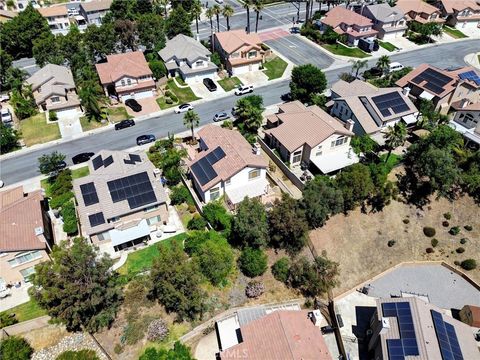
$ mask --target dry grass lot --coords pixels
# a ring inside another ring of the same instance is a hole
[[[464,197],[451,203],[444,199],[438,201],[432,200],[431,204],[420,211],[415,207],[394,201],[381,212],[370,214],[362,214],[359,208],[346,216],[339,214],[330,219],[324,227],[311,232],[310,237],[318,253],[325,249],[329,257],[340,263],[340,285],[334,292],[336,296],[340,294],[362,282],[401,262],[426,260],[435,261],[443,260],[452,265],[457,260],[461,261],[468,258],[474,258],[480,264],[480,209],[470,197]],[[431,247],[431,238],[426,237],[423,233],[424,226],[429,226],[436,229],[435,237],[439,242],[433,254],[426,254],[426,248]],[[480,284],[480,268],[466,273],[476,282]],[[449,229],[454,226],[458,226],[462,229],[459,234],[455,236],[448,234]],[[443,214],[448,212],[452,215],[447,228],[441,224],[445,219]],[[465,252],[459,255],[455,250],[460,247],[465,247]],[[464,229],[464,225],[471,225],[474,229],[470,232]],[[387,246],[388,240],[396,240],[393,247]],[[461,238],[469,238],[465,245],[460,244]]]

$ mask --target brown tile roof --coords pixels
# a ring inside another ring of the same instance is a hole
[[[350,83],[343,80],[339,80],[332,85],[331,91],[335,93],[341,97],[360,95],[374,91],[378,88],[373,85],[369,83],[356,79]]]
[[[66,5],[60,5],[56,6],[51,6],[43,8],[39,8],[38,10],[40,14],[44,17],[69,16],[68,15],[68,13]]]
[[[439,9],[432,5],[431,5],[424,1],[420,0],[398,0],[396,4],[396,6],[406,13],[413,11],[417,13],[425,13],[430,15],[436,12],[439,12]]]
[[[469,99],[462,99],[451,104],[452,108],[456,110],[457,111],[480,111],[480,102],[473,103],[468,101],[468,100]],[[468,102],[464,105],[464,100]]]
[[[214,34],[222,48],[228,53],[233,52],[243,46],[248,46],[259,47],[262,43],[261,39],[257,33],[252,33],[248,34],[243,30],[231,30],[224,32],[218,32]]]
[[[298,101],[294,101],[295,105],[288,108],[281,107],[281,112],[275,115],[277,119],[281,124],[274,128],[265,130],[265,133],[272,135],[290,152],[294,151],[305,144],[307,144],[312,148],[319,144],[335,133],[350,136],[355,135],[346,129],[341,122],[334,118],[317,106],[306,107]],[[271,116],[268,121],[272,122]]]
[[[46,249],[46,243],[39,238],[35,233],[36,228],[43,228],[43,223],[41,203],[43,196],[41,191],[35,191],[24,195],[22,186],[13,189],[0,192],[0,252],[19,251],[41,249]]]
[[[459,12],[465,9],[480,10],[480,3],[475,0],[441,0],[441,4],[442,4],[447,14],[452,14],[456,11]]]
[[[135,78],[148,75],[152,76],[153,75],[143,54],[141,51],[107,55],[107,62],[98,64],[95,65],[102,84],[109,84],[118,80],[125,76],[129,76]]]
[[[266,168],[268,164],[263,157],[253,153],[252,147],[242,135],[238,131],[221,128],[210,123],[197,132],[198,136],[207,146],[208,150],[202,152],[191,161],[190,166],[214,150],[215,148],[219,147],[225,152],[225,157],[213,164],[213,167],[218,176],[202,186],[198,180],[197,182],[201,187],[204,192],[221,181],[225,181],[242,170],[247,167]]]
[[[372,26],[373,24],[372,20],[357,13],[352,10],[349,10],[341,6],[337,6],[332,9],[326,13],[325,17],[321,19],[321,22],[333,28],[337,28],[340,24],[344,23],[348,25],[368,26]]]
[[[87,12],[91,12],[98,11],[107,10],[109,9],[111,5],[113,0],[102,0],[98,1],[83,2],[79,5]]]
[[[331,360],[332,356],[329,352],[319,328],[315,326],[307,316],[308,311],[273,311],[275,312],[253,321],[241,327],[241,331],[243,342],[220,352],[220,360],[234,359],[238,359],[239,354],[246,354],[249,360],[271,360],[275,359],[288,360]]]

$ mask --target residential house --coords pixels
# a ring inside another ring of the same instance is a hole
[[[279,359],[286,360],[299,360],[304,359],[327,360],[334,359],[329,351],[319,327],[327,325],[319,310],[311,311],[303,310],[293,305],[275,308],[256,307],[237,310],[234,314],[216,322],[215,327],[219,349],[217,359],[221,360],[247,358],[251,360]]]
[[[31,76],[41,69],[39,67],[36,63],[36,60],[33,58],[20,58],[22,59],[12,61],[12,67],[15,68],[20,69],[24,71],[29,75]]]
[[[168,72],[169,76],[174,77],[178,75],[187,83],[192,83],[201,81],[206,78],[217,78],[217,66],[210,61],[211,52],[197,40],[182,34],[180,34],[167,41],[165,47],[157,53],[164,62]]]
[[[373,21],[373,29],[378,31],[378,38],[386,41],[397,38],[402,37],[407,29],[407,19],[403,11],[397,7],[390,7],[387,3],[383,3],[361,7],[361,15],[365,16]]]
[[[459,315],[460,320],[471,327],[480,328],[480,307],[478,306],[470,305],[466,305],[460,310]]]
[[[430,100],[434,103],[436,109],[442,113],[446,114],[452,104],[465,98],[472,103],[480,102],[480,72],[472,67],[463,67],[451,70],[447,69],[440,69],[428,64],[422,64],[400,79],[395,83],[401,87],[410,89],[409,96]]]
[[[34,98],[37,105],[41,111],[55,111],[58,117],[69,117],[77,115],[82,110],[71,71],[66,67],[53,64],[47,64],[42,68],[26,80],[26,83],[31,85]]]
[[[10,20],[14,18],[14,17],[18,15],[18,13],[14,11],[0,9],[0,22],[5,22]]]
[[[406,15],[408,21],[414,21],[419,23],[424,24],[432,22],[442,24],[445,20],[441,17],[441,13],[439,9],[434,6],[429,4],[422,0],[398,0],[396,3],[396,7],[402,10]]]
[[[218,32],[213,35],[213,49],[218,52],[227,70],[230,74],[235,75],[242,74],[247,72],[259,70],[264,60],[265,51],[262,48],[263,44],[258,34],[256,33],[251,33],[247,34],[244,30],[232,30],[224,32]]]
[[[88,2],[80,2],[79,15],[85,19],[88,24],[93,24],[99,26],[102,24],[103,19],[109,11],[111,4],[113,0],[96,0]]]
[[[153,75],[143,54],[141,51],[132,52],[108,55],[106,61],[95,65],[102,85],[107,96],[114,96],[123,102],[129,98],[140,99],[154,96],[156,86],[153,77]]]
[[[443,16],[446,20],[447,25],[455,27],[460,30],[464,29],[472,30],[475,32],[480,33],[480,1],[474,0],[439,0],[436,5],[441,11]]]
[[[331,89],[331,101],[326,105],[331,106],[330,113],[345,122],[351,120],[354,122],[353,131],[356,135],[371,134],[375,140],[381,143],[383,138],[382,132],[386,127],[391,126],[400,121],[404,122],[408,125],[414,124],[417,120],[418,110],[409,98],[407,90],[403,90],[399,87],[387,88],[378,88],[366,82],[357,79],[350,83],[340,80],[333,85]]]
[[[160,177],[160,171],[153,166],[144,152],[138,154],[121,151],[111,151],[103,150],[96,154],[88,163],[89,175],[72,181],[76,199],[82,235],[90,239],[93,244],[98,245],[101,251],[117,256],[120,251],[138,245],[155,238],[157,231],[162,231],[162,224],[167,226],[168,218],[167,198]]]
[[[38,9],[39,13],[46,19],[51,30],[54,35],[60,34],[65,35],[69,32],[70,28],[70,20],[69,20],[67,7],[64,5],[53,5],[55,6],[44,7]]]
[[[5,10],[11,10],[20,12],[26,9],[29,4],[32,4],[33,7],[38,9],[40,7],[39,2],[40,1],[34,0],[13,0],[9,1],[5,0],[0,0],[0,9]]]
[[[456,102],[452,103],[452,108],[455,112],[453,120],[450,122],[450,126],[452,127],[463,135],[465,139],[466,145],[477,151],[480,146],[480,102],[472,103],[467,99],[463,99]]]
[[[34,266],[49,259],[49,254],[54,243],[54,238],[50,218],[48,214],[48,203],[40,190],[29,193],[24,193],[22,186],[8,190],[0,191],[0,289],[4,289],[4,285],[24,282],[28,282],[30,275],[34,273]]]
[[[228,204],[234,206],[247,197],[251,198],[260,197],[268,191],[268,183],[266,179],[266,170],[268,163],[257,148],[253,148],[238,131],[231,130],[210,124],[198,131],[199,143],[199,152],[188,164],[189,170],[193,185],[201,200],[206,203],[224,196]]]
[[[319,169],[322,173],[327,174],[358,162],[358,158],[350,146],[350,141],[354,133],[352,132],[353,122],[349,120],[343,124],[315,105],[308,107],[297,101],[280,105],[278,113],[268,116],[264,140],[269,147],[278,151],[283,161],[288,163],[292,167],[304,164],[308,166],[312,164]]]
[[[370,322],[370,330],[372,334],[367,347],[372,354],[369,358],[381,360],[406,358],[411,359],[475,359],[479,357],[479,352],[472,329],[467,325],[451,317],[449,313],[432,304],[428,303],[416,296],[400,298],[385,298],[376,300],[376,310]]]
[[[352,10],[349,10],[342,6],[337,6],[326,13],[325,17],[320,20],[320,30],[324,31],[328,28],[332,28],[336,33],[347,36],[347,41],[349,45],[357,46],[360,39],[371,40],[377,37],[378,31],[373,28],[373,20],[359,14]]]

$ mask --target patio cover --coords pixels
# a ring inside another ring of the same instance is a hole
[[[424,99],[429,100],[431,100],[436,96],[432,94],[427,91],[423,91],[419,96]]]
[[[112,245],[114,246],[146,236],[150,234],[150,228],[145,219],[143,219],[135,226],[133,226],[124,230],[114,229],[109,231],[111,239]]]
[[[407,115],[402,117],[402,118],[404,122],[408,125],[412,124],[417,122],[417,117],[415,115],[411,114]]]
[[[254,181],[250,182],[245,185],[241,187],[230,189],[227,188],[225,192],[232,203],[236,204],[242,201],[245,197],[254,198],[265,194],[267,190],[268,182],[266,179],[261,179]]]
[[[356,163],[360,160],[354,152],[352,148],[349,148],[349,150],[341,151],[337,151],[317,157],[312,158],[310,159],[320,171],[325,174],[338,170]]]

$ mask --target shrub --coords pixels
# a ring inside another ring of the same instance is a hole
[[[447,212],[448,213],[444,213],[443,215],[446,220],[450,220],[451,218],[451,213]]]
[[[449,232],[450,234],[456,236],[454,235],[458,235],[460,231],[460,228],[457,226],[453,227],[449,230]]]
[[[468,231],[472,231],[473,229],[474,228],[470,225],[466,225],[465,224],[464,229]]]
[[[432,247],[436,247],[438,245],[439,241],[435,238],[434,237],[431,241],[431,245]]]
[[[426,249],[426,252],[427,254],[434,253],[434,249],[430,247]]]
[[[188,208],[189,213],[193,214],[194,213],[197,211],[196,206],[194,204],[190,204],[189,203]]]
[[[225,231],[228,235],[230,231],[231,225],[231,216],[227,212],[227,210],[223,207],[221,203],[215,201],[209,203],[203,207],[203,214],[205,218],[216,231]]]
[[[170,105],[173,104],[173,100],[171,98],[167,97],[165,97],[165,103]]]
[[[26,360],[30,359],[33,353],[33,349],[30,345],[24,338],[16,336],[10,336],[0,342],[0,358],[4,359],[19,360]]]
[[[52,197],[60,195],[73,189],[72,180],[72,175],[70,169],[64,169],[58,174],[53,183],[50,187],[50,193]]]
[[[288,273],[290,265],[290,260],[286,257],[282,257],[282,258],[278,260],[272,265],[271,270],[274,277],[277,280],[285,283],[287,281],[288,277]]]
[[[449,225],[450,225],[448,221],[446,221],[446,220],[442,222],[442,225],[445,227],[449,227]]]
[[[190,230],[203,230],[206,228],[207,224],[206,220],[200,215],[199,214],[195,214],[192,219],[190,219],[187,225],[187,229]]]
[[[124,350],[123,346],[121,344],[117,343],[116,345],[115,343],[114,350],[115,354],[121,354]]]
[[[173,93],[170,95],[170,99],[174,102],[178,102],[178,100],[177,96]]]
[[[477,265],[476,260],[474,259],[466,259],[460,263],[460,266],[465,270],[471,270],[476,269]]]
[[[258,249],[254,249],[247,247],[242,252],[239,259],[239,267],[243,274],[249,277],[254,277],[262,275],[266,271],[267,267],[267,256],[262,250]]]
[[[468,239],[467,238],[463,238],[460,240],[460,244],[462,244],[462,245],[467,243]]]
[[[78,229],[77,224],[77,219],[75,209],[75,207],[72,201],[68,201],[70,202],[65,203],[61,210],[61,215],[63,219],[64,222],[63,227],[63,231],[64,231],[69,235],[71,235],[77,233]]]
[[[423,229],[424,235],[428,237],[432,237],[435,236],[436,232],[436,230],[434,228],[430,227],[424,227]]]
[[[57,360],[99,360],[99,358],[95,352],[96,351],[94,351],[90,349],[82,349],[84,350],[74,351],[66,351],[60,354],[56,359]]]
[[[1,312],[0,315],[0,329],[14,324],[18,323],[18,321],[15,316],[15,314],[13,314],[6,312]]]
[[[408,219],[403,219],[403,223],[405,224],[409,224],[410,222],[410,220]]]
[[[187,187],[183,185],[179,185],[177,186],[172,188],[170,195],[171,204],[174,205],[183,204],[181,203],[193,204],[193,199]]]
[[[465,252],[465,248],[463,247],[458,247],[456,250],[456,252],[460,254]]]
[[[265,287],[263,283],[258,281],[250,281],[247,285],[245,291],[246,296],[249,298],[256,298],[260,296],[264,293],[265,289]]]
[[[395,245],[396,241],[394,240],[389,240],[387,244],[388,247],[393,247]]]
[[[58,119],[57,113],[54,111],[49,111],[49,121],[57,121]]]
[[[64,206],[69,200],[73,198],[74,194],[70,191],[67,192],[62,194],[51,198],[49,202],[50,207],[53,209],[58,209]]]
[[[159,341],[163,340],[167,336],[169,331],[167,326],[165,322],[161,319],[157,319],[152,321],[149,325],[147,329],[147,339],[150,341]]]
[[[461,263],[459,262],[461,261],[455,260],[454,263],[455,265],[460,266]]]
[[[167,97],[171,97],[172,96],[172,92],[171,91],[167,89],[165,92],[165,96]]]

